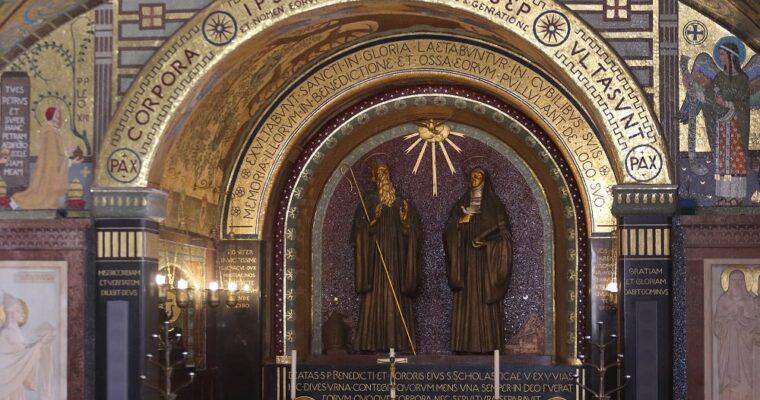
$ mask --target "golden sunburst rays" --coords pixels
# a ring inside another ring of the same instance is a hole
[[[446,145],[447,143],[456,153],[461,153],[462,149],[458,145],[452,141],[450,136],[461,137],[466,136],[461,133],[451,131],[450,127],[443,121],[436,121],[432,119],[416,123],[418,131],[404,136],[404,140],[414,140],[412,144],[405,150],[406,155],[410,153],[422,142],[422,146],[419,151],[416,162],[411,173],[416,174],[425,155],[428,147],[430,147],[431,160],[432,166],[432,188],[433,196],[437,196],[437,152],[440,150],[452,175],[456,174],[456,170],[449,155]]]

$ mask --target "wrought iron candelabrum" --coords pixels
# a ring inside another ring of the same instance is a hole
[[[591,362],[587,362],[584,355],[579,356],[582,363],[582,368],[596,372],[598,379],[598,385],[596,390],[588,386],[580,380],[578,373],[574,375],[578,387],[586,391],[592,395],[594,399],[601,400],[610,400],[614,394],[622,390],[628,383],[630,379],[630,375],[625,375],[625,380],[620,386],[616,380],[614,387],[608,389],[606,379],[607,372],[612,369],[619,369],[625,356],[621,353],[617,354],[615,361],[608,364],[606,358],[607,347],[617,341],[617,334],[610,334],[606,340],[604,336],[604,323],[600,321],[597,324],[599,331],[598,341],[593,341],[591,336],[587,336],[583,338],[598,352],[598,361],[595,363]]]
[[[178,347],[181,337],[181,333],[171,333],[170,321],[164,321],[161,334],[154,334],[153,337],[158,343],[158,351],[162,353],[161,361],[156,361],[155,357],[151,353],[146,354],[146,358],[150,363],[159,367],[163,374],[163,387],[148,383],[146,375],[140,376],[145,386],[158,392],[163,399],[170,400],[175,400],[177,397],[177,392],[192,384],[194,380],[195,376],[194,372],[188,372],[189,380],[173,389],[172,386],[172,376],[174,369],[185,362],[188,354],[187,352],[182,352],[181,357],[172,363],[172,350]]]
[[[165,310],[162,314],[164,320],[161,325],[160,332],[151,336],[157,343],[157,349],[161,356],[157,357],[150,353],[146,354],[146,358],[150,364],[157,366],[163,374],[163,385],[156,385],[149,383],[145,375],[140,376],[145,386],[159,393],[162,399],[169,400],[175,400],[179,391],[191,385],[195,377],[195,372],[188,372],[189,380],[172,389],[172,376],[175,369],[186,362],[188,353],[183,351],[180,358],[175,361],[172,360],[172,351],[180,347],[182,334],[178,332],[172,332],[170,314]],[[160,274],[155,277],[158,288],[158,300],[160,304],[166,304],[168,290],[174,291],[177,305],[182,309],[186,308],[193,299],[193,290],[188,288],[188,282],[183,279],[179,280],[176,288],[168,288],[166,284],[166,277]]]
[[[180,347],[182,333],[172,332],[171,323],[171,314],[165,309],[163,313],[164,319],[159,332],[151,336],[156,340],[158,352],[161,353],[161,357],[155,357],[152,353],[145,354],[149,363],[158,367],[162,372],[163,385],[155,385],[148,382],[148,378],[144,375],[140,376],[145,386],[158,392],[163,400],[173,400],[177,399],[177,392],[191,385],[195,377],[194,371],[188,374],[189,380],[172,389],[172,375],[175,369],[187,361],[188,352],[182,352],[180,359],[172,361],[172,351]],[[169,287],[166,276],[158,273],[155,278],[158,302],[165,305],[170,291],[174,294],[174,300],[179,308],[186,309],[195,300],[195,289],[189,286],[189,282],[184,279],[179,279],[176,283],[176,287]],[[221,295],[223,291],[225,295],[224,304],[233,309],[238,303],[238,288],[236,283],[230,282],[226,290],[220,288],[218,282],[213,281],[205,291],[207,305],[211,308],[217,307],[221,302]],[[244,285],[243,292],[250,292],[249,285]]]

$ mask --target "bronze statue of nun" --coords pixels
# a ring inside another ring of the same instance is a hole
[[[508,217],[504,206],[494,191],[488,178],[488,174],[482,168],[474,168],[470,175],[470,186],[467,191],[457,202],[450,213],[444,235],[444,242],[448,264],[447,272],[449,285],[453,293],[453,305],[451,331],[451,350],[455,353],[484,353],[503,348],[503,314],[502,301],[506,293],[510,280],[513,253]]]

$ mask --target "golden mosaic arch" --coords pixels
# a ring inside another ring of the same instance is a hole
[[[298,143],[298,138],[310,133],[313,123],[360,93],[374,88],[390,86],[405,79],[432,81],[443,78],[461,85],[495,93],[523,112],[550,134],[565,158],[570,162],[580,185],[591,232],[607,232],[614,227],[616,221],[611,211],[612,193],[606,190],[619,182],[613,166],[586,115],[569,96],[564,88],[546,78],[544,72],[508,51],[471,38],[443,33],[418,32],[384,36],[375,40],[364,41],[344,49],[300,75],[297,82],[283,88],[279,97],[271,103],[251,130],[256,134],[243,150],[228,187],[230,192],[246,194],[227,198],[223,220],[225,232],[257,236],[262,230],[273,186],[287,156]]]
[[[214,74],[220,66],[240,59],[239,49],[250,51],[274,35],[287,31],[294,20],[312,22],[355,13],[384,12],[410,15],[426,10],[441,18],[468,20],[472,24],[501,28],[485,32],[500,36],[566,86],[590,116],[596,129],[600,131],[605,150],[621,183],[671,184],[670,167],[663,135],[642,91],[619,58],[592,29],[554,0],[418,0],[401,3],[370,0],[232,0],[214,3],[188,23],[165,44],[142,70],[116,112],[101,150],[95,185],[102,187],[141,187],[147,185],[149,172],[157,154],[157,149],[169,130],[174,116]]]

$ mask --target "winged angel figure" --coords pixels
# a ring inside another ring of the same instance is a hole
[[[688,69],[688,57],[682,56],[680,66],[687,94],[679,113],[680,122],[688,125],[688,152],[691,171],[698,175],[705,175],[710,171],[706,166],[697,162],[695,154],[696,140],[696,121],[698,114],[703,112],[707,135],[712,152],[715,171],[715,192],[719,205],[733,206],[741,205],[747,193],[747,175],[749,164],[750,109],[760,109],[760,55],[755,55],[742,67],[746,52],[744,45],[737,37],[723,37],[716,43],[712,57],[706,53],[701,53],[696,57],[690,73]],[[760,197],[760,192],[756,192],[753,198]]]

